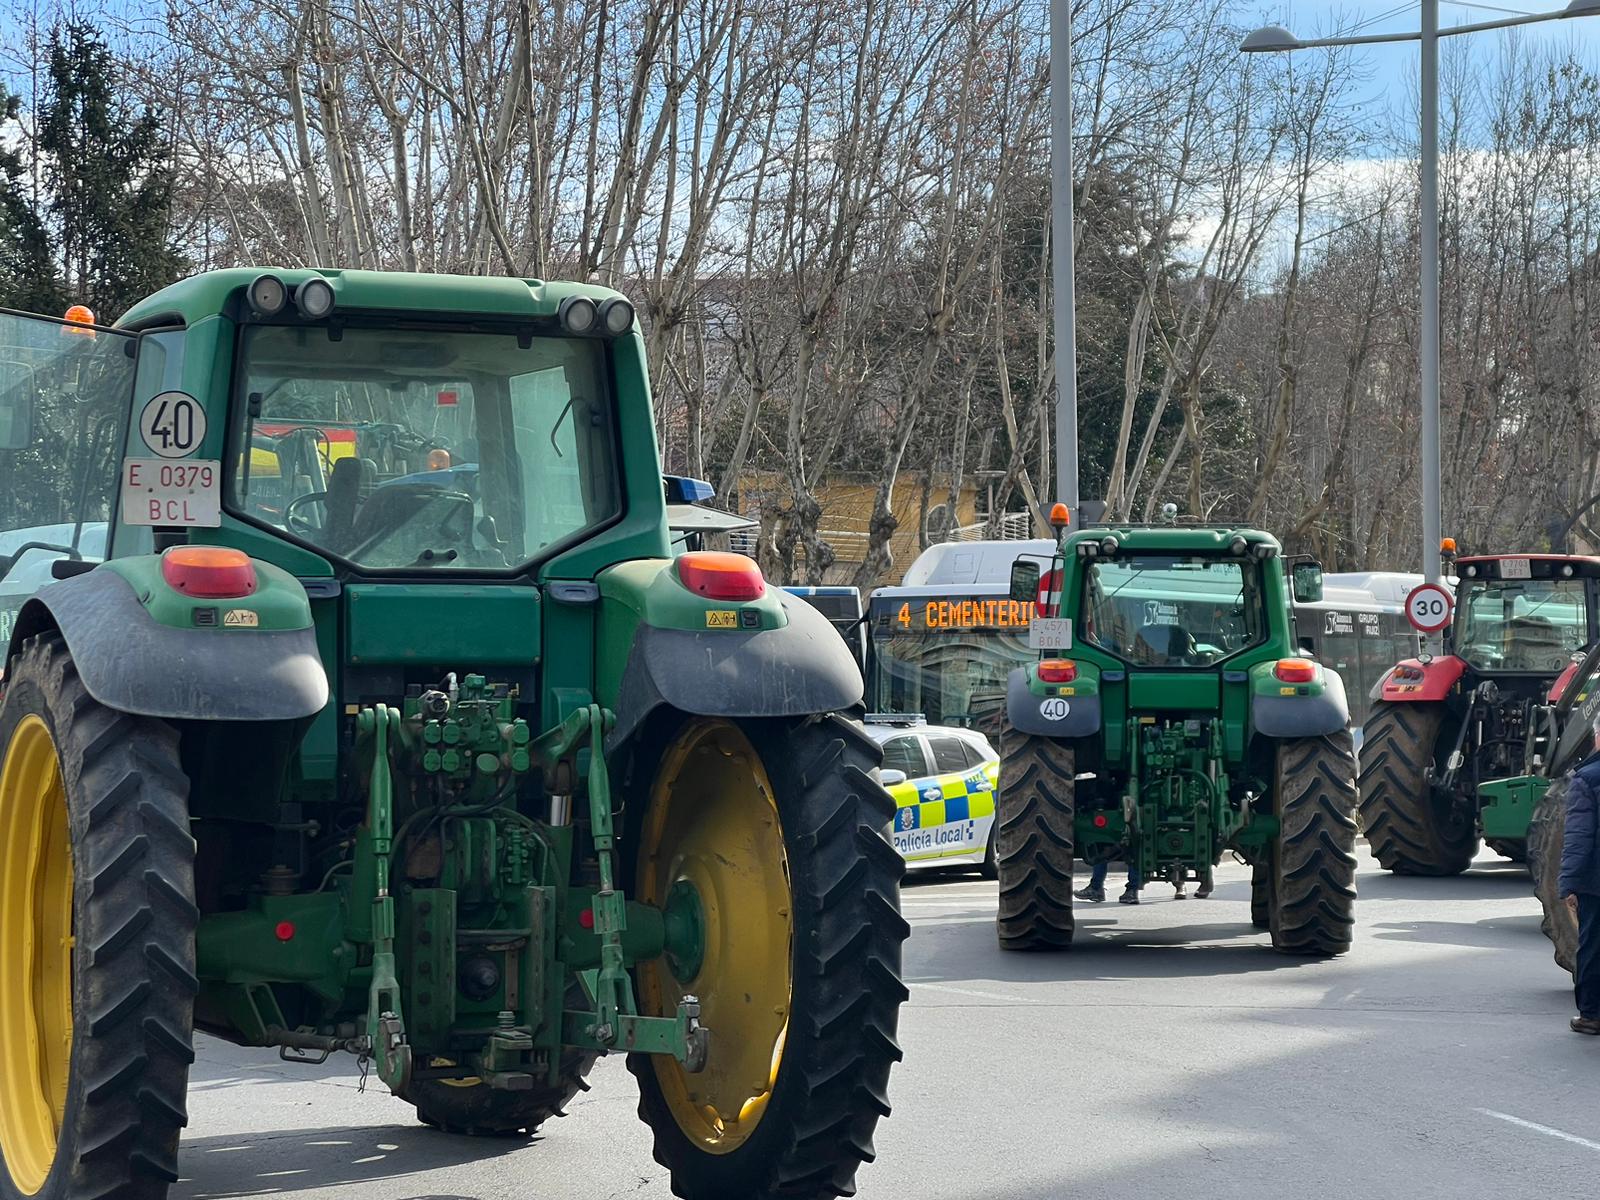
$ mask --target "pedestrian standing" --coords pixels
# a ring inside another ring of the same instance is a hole
[[[1600,721],[1598,712],[1592,727],[1595,751],[1573,771],[1568,792],[1558,888],[1560,897],[1578,921],[1579,941],[1574,972],[1577,1014],[1569,1024],[1574,1032],[1600,1036],[1600,814]]]

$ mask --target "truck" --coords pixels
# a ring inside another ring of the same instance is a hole
[[[197,1030],[301,1064],[347,1054],[432,1126],[463,1135],[527,1134],[564,1110],[601,1054],[626,1054],[657,1158],[685,1198],[847,1196],[883,1115],[902,1001],[900,877],[878,747],[858,722],[863,690],[856,663],[829,622],[742,556],[695,550],[672,557],[643,340],[626,297],[588,284],[335,270],[228,269],[194,276],[141,301],[113,324],[0,313],[0,528],[53,532],[7,545],[0,572],[44,558],[49,576],[14,608],[0,681],[0,958],[14,977],[0,1004],[0,1193],[58,1200],[163,1200],[174,1180]]]
[[[1442,653],[1408,657],[1394,666],[1373,686],[1361,751],[1360,810],[1364,832],[1381,867],[1399,874],[1446,877],[1466,870],[1483,840],[1505,858],[1524,862],[1533,798],[1527,790],[1484,789],[1489,782],[1537,773],[1549,760],[1558,737],[1551,695],[1559,678],[1599,638],[1600,557],[1551,554],[1453,555],[1454,543],[1446,539],[1446,558],[1457,577],[1453,617],[1443,632]]]
[[[1276,538],[1246,526],[1117,525],[1066,532],[1068,514],[1059,504],[1052,518],[1061,532],[1049,563],[1020,558],[1012,567],[1010,596],[1037,609],[1028,626],[1036,660],[1009,672],[998,791],[999,944],[1005,950],[1058,950],[1073,944],[1073,864],[1125,861],[1147,882],[1205,880],[1226,852],[1252,867],[1252,921],[1283,954],[1333,956],[1348,950],[1354,930],[1356,770],[1344,686],[1336,671],[1298,654],[1290,600],[1317,602],[1322,570],[1311,560],[1286,563]]]

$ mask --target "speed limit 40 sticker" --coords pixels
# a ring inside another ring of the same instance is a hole
[[[1406,595],[1405,608],[1407,619],[1414,628],[1425,633],[1434,633],[1450,624],[1453,607],[1453,602],[1448,592],[1440,585],[1425,583],[1413,589]]]
[[[206,432],[205,408],[193,397],[180,391],[168,391],[155,396],[144,405],[140,418],[140,435],[146,446],[159,457],[172,459],[185,457],[200,448]]]

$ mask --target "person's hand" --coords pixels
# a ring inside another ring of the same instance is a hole
[[[1569,911],[1576,917],[1578,914],[1578,897],[1574,894],[1569,894],[1564,898],[1564,902]]]

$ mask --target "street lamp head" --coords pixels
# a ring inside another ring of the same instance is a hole
[[[1252,32],[1244,38],[1240,45],[1241,52],[1260,52],[1283,51],[1298,49],[1301,45],[1300,41],[1286,28],[1276,25],[1266,25]],[[1600,7],[1600,0],[1571,0],[1574,6],[1582,4]]]
[[[1571,0],[1561,14],[1562,18],[1570,18],[1600,15],[1600,0]]]

